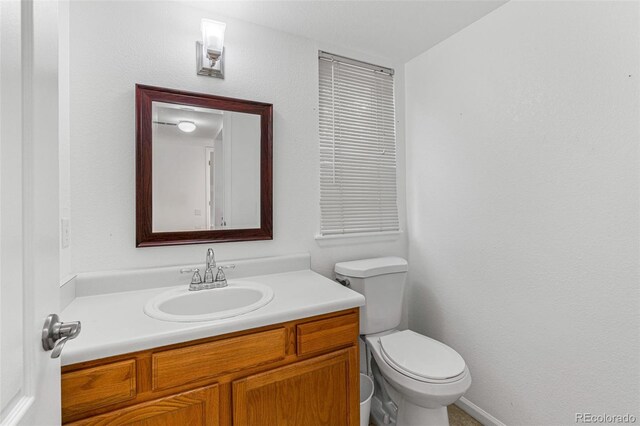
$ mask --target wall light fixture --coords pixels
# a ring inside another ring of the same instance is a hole
[[[215,21],[208,19],[202,19],[201,24],[202,40],[196,42],[197,68],[197,74],[202,75],[220,78],[224,78],[224,39],[226,24],[222,22]]]

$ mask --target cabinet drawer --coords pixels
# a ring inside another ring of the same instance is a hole
[[[181,425],[219,426],[219,394],[218,385],[194,390],[147,402],[78,421],[70,424],[72,426],[150,426]]]
[[[62,415],[64,419],[89,410],[129,400],[136,397],[136,361],[132,359],[62,374],[61,380],[62,396]]]
[[[297,325],[297,355],[305,355],[355,344],[357,341],[359,330],[358,315],[355,313],[337,317],[320,320]]]
[[[154,390],[160,390],[209,379],[224,374],[284,359],[286,354],[286,329],[283,327],[272,330],[245,335],[197,345],[154,353],[152,357],[152,367],[153,371],[152,384]]]

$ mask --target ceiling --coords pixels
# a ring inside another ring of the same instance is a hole
[[[170,123],[174,125],[158,125],[157,129],[167,135],[173,135],[188,136],[192,138],[204,138],[212,141],[218,134],[222,128],[223,122],[223,111],[196,107],[185,107],[180,105],[157,102],[153,102],[152,109],[153,122]],[[196,130],[190,133],[185,133],[179,130],[175,125],[181,121],[190,121],[196,124]]]
[[[390,58],[394,62],[404,63],[427,50],[490,12],[506,2],[506,0],[479,0],[367,1],[363,0],[341,1],[322,1],[308,0],[286,1],[194,1],[190,3],[194,6],[212,13],[211,19],[217,14],[250,22],[329,44],[340,46],[372,55]]]

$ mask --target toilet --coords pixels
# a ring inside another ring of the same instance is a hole
[[[339,263],[335,265],[336,279],[366,297],[366,305],[360,309],[360,334],[365,343],[367,373],[374,378],[376,388],[371,405],[371,420],[376,425],[416,426],[449,425],[446,406],[456,402],[471,386],[471,376],[464,360],[455,350],[440,342],[410,330],[397,331],[401,319],[405,281],[408,268],[407,260],[397,257],[384,257]]]

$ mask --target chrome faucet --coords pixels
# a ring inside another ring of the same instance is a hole
[[[204,276],[204,280],[203,289],[209,289],[214,288],[214,279],[213,270],[216,266],[215,255],[213,249],[209,248],[207,251],[206,260],[206,267]]]
[[[198,268],[193,269],[187,268],[180,270],[181,273],[187,273],[194,272],[189,287],[189,291],[197,291],[205,289],[209,289],[226,287],[228,285],[224,271],[224,269],[231,269],[235,268],[235,264],[225,265],[217,267],[217,273],[214,278],[213,271],[216,267],[215,255],[213,249],[209,248],[207,251],[206,260],[206,267],[203,281]]]

